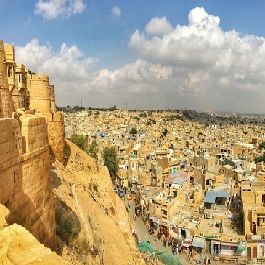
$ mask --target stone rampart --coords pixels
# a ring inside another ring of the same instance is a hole
[[[0,166],[5,163],[11,160],[20,157],[18,156],[22,154],[22,147],[21,142],[22,140],[20,130],[19,123],[17,120],[9,118],[4,118],[6,119],[0,119]]]
[[[39,118],[32,116],[34,117],[27,117],[22,120],[22,128],[23,144],[23,148],[26,153],[27,153],[42,147],[48,144],[48,135],[46,121],[44,117],[37,117]]]
[[[48,136],[51,154],[53,156],[58,160],[62,162],[64,158],[65,135],[64,119],[63,114],[59,112],[54,112],[56,113],[43,113],[37,114],[45,117],[47,122],[48,130]]]
[[[29,74],[28,77],[29,82],[30,100],[30,109],[34,109],[38,112],[43,113],[50,113],[51,111],[51,94],[49,81],[49,77],[45,75],[41,74]]]
[[[45,117],[31,117],[27,117],[22,120],[22,135],[20,132],[19,122],[14,119],[0,119],[0,143],[0,203],[5,205],[9,209],[10,213],[8,220],[8,224],[17,223],[25,227],[38,239],[43,243],[51,248],[55,248],[55,228],[54,201],[50,178],[50,165],[48,141],[47,128]]]

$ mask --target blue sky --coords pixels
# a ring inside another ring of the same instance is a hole
[[[30,0],[22,1],[20,0],[0,0],[0,17],[1,29],[0,34],[1,38],[16,45],[24,45],[34,38],[36,38],[43,43],[50,42],[55,49],[59,49],[63,42],[72,45],[76,44],[87,55],[100,58],[102,65],[110,67],[116,67],[121,65],[129,60],[133,61],[133,56],[128,48],[128,42],[131,34],[137,29],[142,29],[151,18],[165,16],[174,25],[187,23],[187,16],[190,10],[197,6],[202,6],[209,14],[218,15],[221,19],[221,25],[224,30],[234,29],[244,34],[265,35],[265,18],[264,14],[265,8],[265,1],[261,0],[206,0],[202,1],[196,0],[122,0],[118,1],[106,0],[85,0],[86,8],[83,13],[69,17],[61,17],[47,21],[40,16],[34,14],[36,0]],[[121,16],[117,18],[112,15],[110,11],[113,6],[119,6],[122,12]]]
[[[265,32],[265,0],[120,0],[114,1],[108,0],[0,0],[0,39],[13,44],[17,47],[17,57],[36,71],[47,71],[56,86],[60,104],[77,104],[81,99],[75,94],[87,96],[87,105],[94,105],[96,101],[100,105],[116,104],[122,107],[131,100],[131,107],[148,108],[186,107],[207,110],[224,110],[250,112],[265,112],[264,105],[261,100],[265,94],[262,88],[265,77],[265,66],[259,59],[263,53],[263,47]],[[50,8],[57,4],[63,6],[78,4],[77,11],[73,12],[73,6],[52,17],[47,17],[47,11],[38,11],[37,5],[41,3],[42,7],[48,2]],[[75,75],[65,71],[67,64],[79,73]],[[193,9],[196,23],[191,23],[189,15]],[[164,27],[161,33],[157,33],[157,27]],[[112,12],[113,7],[119,10],[117,14]],[[151,32],[145,29],[150,22]],[[253,90],[258,96],[258,101],[253,96]],[[190,43],[192,51],[185,49]],[[196,59],[188,56],[194,52]],[[220,44],[214,43],[217,38]],[[198,51],[202,54],[197,58]],[[173,42],[171,47],[166,45]],[[256,103],[249,102],[250,98]],[[206,51],[208,56],[202,55]]]

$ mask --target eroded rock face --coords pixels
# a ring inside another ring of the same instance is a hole
[[[45,247],[36,240],[24,227],[14,224],[6,227],[0,231],[0,250],[1,248],[0,256],[0,260],[1,264],[27,265],[31,264],[48,265],[60,265],[69,264],[49,249]]]
[[[48,248],[38,242],[36,238],[27,230],[23,227],[19,225],[15,224],[10,226],[7,225],[6,219],[9,215],[9,210],[4,206],[0,204],[0,264],[13,265],[29,265],[33,264],[46,265],[65,265],[69,264],[55,253]]]
[[[1,203],[0,206],[0,230],[7,226],[6,218],[8,217],[9,213],[8,209],[4,206]]]
[[[124,265],[145,264],[140,254],[137,250],[134,240],[132,236],[127,213],[123,203],[120,199],[114,192],[108,172],[106,168],[98,165],[91,157],[71,143],[67,142],[68,157],[65,165],[58,163],[55,164],[54,174],[53,179],[56,184],[55,195],[57,198],[57,211],[66,211],[64,216],[66,219],[74,215],[78,217],[78,221],[73,222],[73,227],[78,230],[80,226],[79,234],[68,242],[68,246],[76,248],[76,264],[83,262],[86,264],[99,264]],[[64,248],[63,255],[67,252]]]

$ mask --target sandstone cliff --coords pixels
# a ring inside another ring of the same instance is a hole
[[[120,199],[114,192],[108,172],[106,168],[98,165],[91,157],[70,142],[67,142],[66,153],[67,159],[64,165],[58,162],[54,163],[53,174],[53,180],[55,187],[54,191],[57,202],[56,205],[57,233],[67,242],[68,246],[62,246],[62,256],[70,259],[72,264],[90,264],[123,265],[146,264],[137,250],[129,225],[128,216],[123,203]],[[64,234],[64,229],[67,225],[69,234]]]

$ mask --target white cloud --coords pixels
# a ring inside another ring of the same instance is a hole
[[[50,44],[40,45],[37,39],[33,39],[24,47],[15,46],[16,52],[16,61],[25,65],[34,72],[45,73],[50,76],[50,81],[56,85],[56,92],[59,96],[56,100],[61,104],[67,103],[69,104],[84,94],[88,89],[88,85],[93,75],[92,70],[98,61],[97,59],[84,56],[77,46],[74,45],[69,47],[65,44],[62,44],[59,52],[54,52]]]
[[[121,11],[120,7],[116,6],[113,6],[111,10],[112,15],[115,17],[120,17],[121,15]]]
[[[220,18],[216,16],[209,15],[204,9],[205,8],[197,7],[193,9],[190,12],[188,17],[189,23],[192,27],[192,25],[197,25],[199,24],[207,26],[218,26],[220,22]]]
[[[172,31],[173,29],[172,25],[167,21],[166,17],[159,18],[155,17],[156,18],[152,18],[150,22],[147,24],[145,28],[146,32],[152,35],[161,36],[168,33]]]
[[[126,91],[137,92],[143,92],[140,88],[144,88],[143,84],[147,84],[150,82],[156,82],[160,80],[168,80],[172,74],[172,68],[170,67],[162,66],[158,64],[152,64],[144,60],[138,59],[135,63],[127,64],[121,68],[112,71],[105,69],[100,70],[97,76],[91,84],[91,86],[100,89],[104,88],[105,91],[114,90],[118,91],[124,86],[126,86],[128,90]]]
[[[129,47],[133,49],[137,58],[136,62],[112,71],[106,69],[98,74],[97,78],[93,82],[93,86],[97,87],[97,91],[103,90],[107,93],[111,91],[116,95],[126,93],[131,100],[132,107],[160,107],[167,108],[171,106],[207,109],[257,111],[265,111],[263,101],[265,94],[264,86],[265,80],[265,38],[256,36],[242,35],[234,30],[224,31],[220,26],[220,20],[218,16],[210,15],[202,8],[198,7],[190,11],[188,18],[188,25],[177,25],[173,27],[165,18],[153,18],[145,27],[145,31],[136,30],[130,38]],[[159,78],[151,75],[153,66],[159,66],[159,72],[166,70],[166,78]],[[151,103],[150,98],[154,99]]]
[[[129,107],[136,108],[200,108],[206,110],[223,110],[253,112],[265,112],[264,104],[265,92],[264,86],[265,80],[265,38],[252,35],[243,35],[234,30],[224,31],[220,25],[220,18],[209,14],[202,8],[196,8],[190,11],[188,25],[179,25],[173,26],[164,18],[153,18],[142,31],[137,30],[130,36],[129,47],[134,50],[136,58],[135,62],[128,63],[117,69],[102,69],[98,71],[94,68],[95,59],[85,57],[76,46],[69,47],[63,44],[60,52],[55,53],[50,45],[40,45],[35,39],[24,47],[17,48],[19,60],[35,70],[47,72],[57,86],[57,90],[60,95],[59,104],[71,104],[74,99],[79,97],[82,93],[87,95],[86,104],[95,106],[116,104],[123,107],[127,102]]]
[[[35,14],[42,16],[44,18],[49,20],[54,19],[60,16],[71,16],[73,15],[82,13],[85,9],[85,5],[83,0],[38,0],[35,7]]]

